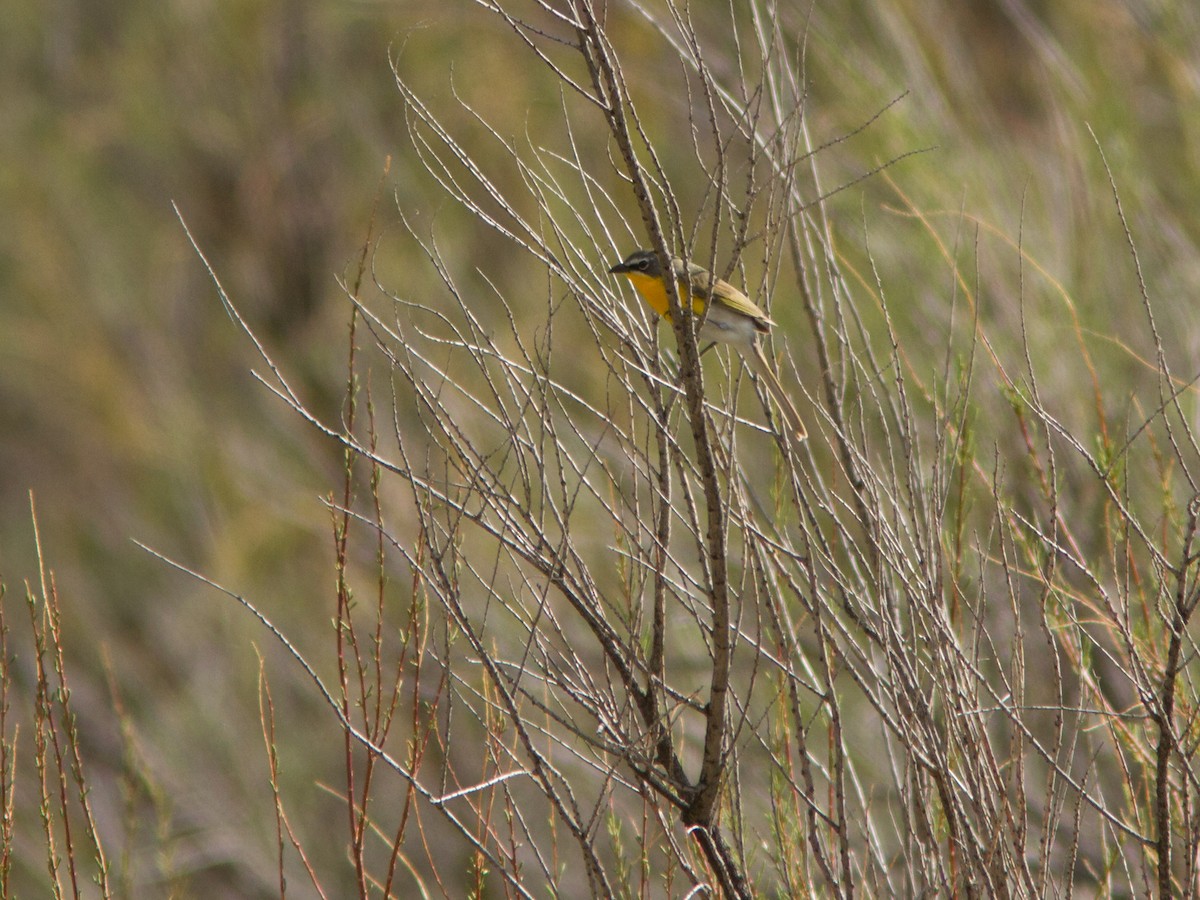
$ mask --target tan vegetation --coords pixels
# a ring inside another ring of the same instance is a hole
[[[0,42],[4,220],[0,225],[0,576],[6,582],[0,732],[0,894],[92,896],[1193,896],[1200,891],[1194,611],[1200,596],[1200,461],[1195,384],[1200,15],[1187,4],[866,1],[818,5],[522,2],[306,5],[290,1],[49,5],[18,0]],[[686,256],[739,286],[775,320],[769,350],[811,433],[798,445],[736,354],[697,345],[690,316],[662,325],[608,269],[637,246]]]

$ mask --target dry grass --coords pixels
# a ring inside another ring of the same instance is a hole
[[[327,537],[259,542],[261,523],[298,514],[287,474],[252,442],[222,453],[268,499],[242,526],[260,551],[175,566],[248,608],[259,657],[219,618],[205,637],[178,603],[181,637],[236,661],[226,668],[113,654],[104,692],[65,690],[74,654],[59,592],[48,573],[28,592],[33,668],[0,672],[0,878],[9,883],[120,896],[155,884],[172,893],[371,895],[910,896],[1195,895],[1199,838],[1194,767],[1197,466],[1189,308],[1162,300],[1195,281],[1194,213],[1172,197],[1196,176],[1136,118],[1133,87],[1088,79],[1111,54],[1100,12],[1073,31],[1016,5],[995,14],[904,2],[804,13],[755,3],[719,12],[533,3],[520,13],[485,2],[464,21],[491,42],[439,87],[418,30],[396,45],[391,60],[409,146],[395,157],[395,194],[376,206],[330,317],[345,337],[342,374],[304,365],[200,231],[188,230],[288,432],[329,483]],[[690,316],[659,324],[605,270],[635,246],[682,253],[741,285],[779,321],[770,350],[811,427],[806,445],[789,440],[737,355],[697,346]],[[128,698],[130,673],[146,667],[203,680],[176,705],[185,735],[220,734],[240,771],[209,778],[144,719],[162,700],[154,686]],[[1186,12],[1166,12],[1126,36],[1132,84],[1161,89],[1160,128],[1196,63],[1154,29],[1197,26]],[[248,706],[232,686],[256,686],[262,746],[234,733]],[[244,778],[259,796],[246,825],[220,799]],[[274,556],[297,561],[286,582],[267,579]],[[507,91],[494,86],[499,62],[521,75]],[[1099,90],[1114,93],[1103,120],[1088,105]],[[151,540],[158,559],[188,558]]]

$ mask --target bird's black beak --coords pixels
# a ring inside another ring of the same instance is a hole
[[[617,274],[622,273],[628,271],[628,266],[623,262],[616,265],[609,269],[609,274]]]

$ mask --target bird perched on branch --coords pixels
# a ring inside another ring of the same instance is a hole
[[[764,353],[758,337],[769,332],[773,322],[765,312],[735,287],[695,264],[686,264],[675,256],[670,263],[681,303],[689,303],[694,314],[702,317],[707,310],[698,338],[729,344],[737,348],[766,386],[799,441],[808,437],[804,424]],[[661,266],[656,253],[650,250],[637,250],[609,271],[626,277],[649,306],[664,319],[671,320],[669,300]]]

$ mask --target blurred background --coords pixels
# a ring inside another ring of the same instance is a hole
[[[338,278],[352,278],[379,195],[370,259],[382,287],[418,297],[439,286],[399,216],[430,232],[453,262],[487,261],[488,275],[510,296],[541,273],[449,203],[415,162],[391,65],[452,121],[468,119],[450,100],[453,90],[530,136],[562,116],[556,92],[503,24],[468,2],[413,0],[313,3],[296,0],[7,0],[0,42],[0,560],[9,625],[19,635],[24,584],[38,581],[29,492],[63,607],[68,666],[102,826],[118,835],[146,879],[154,873],[201,896],[219,888],[241,896],[276,895],[273,820],[258,714],[256,647],[274,662],[284,780],[309,839],[345,807],[317,786],[340,781],[339,730],[303,680],[241,607],[173,571],[132,543],[139,540],[253,599],[329,673],[335,582],[330,517],[321,499],[340,488],[342,455],[254,380],[255,349],[227,315],[173,208],[174,204],[240,311],[306,402],[329,422],[341,415],[349,307]],[[1154,376],[1138,359],[1150,349],[1113,341],[1144,321],[1136,278],[1097,142],[1112,169],[1177,372],[1187,378],[1196,370],[1200,267],[1200,7],[1188,0],[863,0],[783,9],[786,28],[805,32],[809,129],[818,144],[871,124],[821,155],[828,188],[838,186],[907,151],[931,148],[830,199],[835,234],[848,261],[863,264],[868,243],[902,336],[944,349],[954,281],[949,261],[918,221],[899,213],[907,196],[959,251],[982,242],[994,249],[966,265],[985,322],[1019,333],[1020,259],[1008,242],[1019,242],[1044,270],[1029,338],[1052,359],[1065,328],[1060,283],[1095,342],[1096,364],[1118,405],[1126,384]],[[665,167],[693,165],[690,143],[673,138],[679,96],[654,34],[632,8],[614,1],[606,10],[638,104],[655,111]],[[146,782],[135,806],[115,775],[128,748],[109,712],[114,688],[127,709]],[[45,867],[32,830],[17,871],[34,894]],[[1092,386],[1062,382],[1063,405],[1078,388],[1080,420],[1087,418]],[[29,676],[30,654],[14,637],[18,686]],[[701,9],[701,31],[720,36],[722,17]],[[602,120],[574,123],[605,146]],[[338,865],[342,831],[321,852]]]

